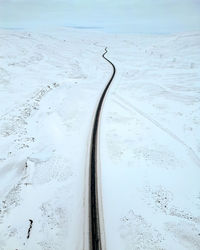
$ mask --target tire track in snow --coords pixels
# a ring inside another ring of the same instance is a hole
[[[90,250],[99,250],[104,249],[106,248],[102,246],[101,235],[100,221],[101,219],[99,216],[99,208],[98,193],[98,189],[97,162],[97,158],[98,136],[98,131],[99,127],[100,115],[105,96],[106,96],[107,91],[110,86],[115,75],[116,71],[114,64],[104,56],[108,53],[107,48],[105,48],[105,52],[102,56],[112,67],[113,68],[113,72],[111,77],[106,86],[100,98],[96,111],[93,126],[90,148],[90,186],[89,193],[90,191],[89,207],[90,211],[89,212],[90,238]]]
[[[158,128],[160,129],[183,146],[185,147],[185,148],[188,152],[190,156],[198,167],[200,167],[200,159],[193,149],[189,146],[181,139],[167,128],[165,128],[159,123],[148,115],[136,107],[132,105],[132,104],[121,97],[117,94],[115,94],[117,100],[115,100],[116,103],[126,110],[129,110],[130,112],[134,111],[136,112],[146,119],[152,123]]]

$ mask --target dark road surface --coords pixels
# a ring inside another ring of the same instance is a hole
[[[105,88],[100,98],[97,108],[94,121],[91,140],[90,166],[90,199],[90,205],[89,203],[90,211],[90,250],[102,250],[101,237],[101,233],[99,213],[98,202],[98,197],[97,178],[98,180],[97,171],[97,157],[98,135],[98,129],[101,111],[103,102],[106,95],[107,91],[110,86],[115,75],[116,71],[114,64],[104,56],[108,53],[107,48],[105,48],[105,53],[101,56],[110,64],[112,65],[113,71],[112,75]]]

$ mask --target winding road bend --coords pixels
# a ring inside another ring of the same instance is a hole
[[[98,134],[100,115],[102,107],[103,102],[106,95],[107,91],[110,86],[115,75],[116,71],[114,64],[104,56],[108,53],[107,48],[105,48],[105,53],[101,56],[110,64],[112,65],[113,71],[112,75],[105,88],[101,96],[96,110],[93,127],[91,139],[90,162],[90,195],[90,202],[89,206],[90,212],[89,216],[90,216],[89,220],[90,226],[90,250],[102,250],[101,237],[100,219],[99,217],[98,196],[98,189],[97,162],[97,156],[98,138]]]

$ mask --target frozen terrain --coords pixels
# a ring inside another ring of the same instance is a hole
[[[187,33],[172,35],[112,35],[99,32],[68,29],[62,29],[46,33],[0,30],[0,184],[0,250],[65,250],[82,249],[85,244],[85,224],[87,224],[85,197],[87,189],[88,159],[89,141],[94,113],[99,97],[113,70],[101,57],[107,45],[109,59],[115,64],[117,73],[103,107],[101,122],[99,152],[104,226],[106,250],[144,250],[155,249],[192,250],[200,249],[200,120],[200,33]]]
[[[110,59],[115,63],[118,73],[106,101],[102,117],[100,152],[102,179],[105,232],[107,245],[107,249],[111,250],[132,249],[151,250],[160,249],[180,250],[187,249],[200,250],[200,104],[200,34],[179,34],[170,36],[140,36],[125,40],[117,47],[112,46]]]
[[[24,32],[11,32],[1,31],[0,55],[0,72],[1,76],[0,95],[1,102],[0,111],[0,178],[1,182],[0,197],[1,212],[0,217],[0,249],[6,250],[17,249],[82,249],[83,242],[84,212],[85,176],[88,146],[93,114],[100,94],[111,71],[101,57],[104,48],[98,47],[82,33],[76,34],[69,31],[55,35],[35,34]],[[27,239],[30,220],[33,221],[29,239]]]

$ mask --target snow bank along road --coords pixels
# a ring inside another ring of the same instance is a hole
[[[107,52],[107,48],[105,48],[105,52],[102,56],[106,61],[112,65],[113,71],[111,77],[102,94],[98,104],[94,120],[94,122],[91,141],[91,145],[90,166],[90,219],[90,233],[91,237],[90,242],[91,246],[90,247],[91,250],[98,250],[105,249],[105,246],[102,246],[101,237],[101,231],[100,224],[99,220],[103,220],[99,215],[98,196],[99,198],[98,189],[98,183],[97,164],[98,156],[97,158],[98,151],[97,153],[98,141],[99,122],[102,105],[108,89],[110,86],[115,75],[116,70],[114,64],[109,60],[105,57],[105,56]]]
[[[199,162],[200,156],[200,39],[200,33],[187,33],[164,36],[135,36],[129,39],[124,38],[122,42],[113,42],[109,57],[118,69],[115,81],[106,98],[106,104],[102,110],[100,132],[100,148],[102,191],[104,218],[104,228],[106,239],[106,250],[200,250],[200,166]]]
[[[89,165],[86,161],[86,157],[89,146],[93,116],[96,104],[104,89],[109,76],[113,70],[102,57],[102,52],[105,47],[95,45],[101,35],[96,34],[93,40],[94,34],[63,29],[52,33],[44,33],[1,30],[0,35],[0,127],[0,180],[1,184],[0,195],[0,250],[16,249],[25,250],[40,250],[83,249],[85,217],[89,223],[89,218],[85,216],[85,172],[89,173]]]

